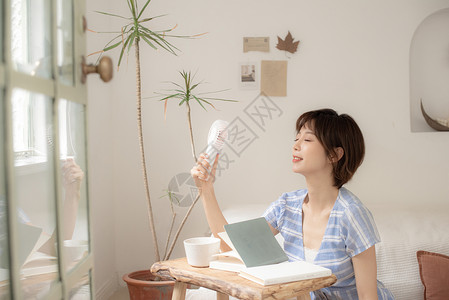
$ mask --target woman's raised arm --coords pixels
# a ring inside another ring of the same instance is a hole
[[[191,174],[198,189],[209,226],[214,236],[219,238],[218,233],[224,231],[224,226],[227,222],[218,204],[213,186],[215,179],[215,175],[218,163],[219,154],[216,155],[212,168],[209,163],[208,159],[204,153],[199,156],[199,157],[196,165],[191,169]],[[221,240],[221,251],[228,251],[232,249]]]

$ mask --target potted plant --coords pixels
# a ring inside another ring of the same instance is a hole
[[[126,0],[132,16],[127,17],[105,12],[97,12],[104,15],[125,20],[126,24],[121,27],[120,31],[105,33],[115,33],[115,37],[110,40],[101,51],[95,52],[100,54],[99,59],[103,53],[115,49],[120,49],[118,63],[120,67],[124,53],[129,51],[134,47],[136,62],[136,87],[138,135],[143,183],[148,211],[148,216],[153,244],[154,253],[156,261],[169,259],[181,231],[187,219],[198,200],[200,195],[193,201],[173,237],[171,237],[176,215],[173,208],[173,197],[169,190],[167,194],[170,200],[170,206],[172,214],[171,228],[168,234],[164,256],[159,255],[158,235],[155,229],[151,197],[149,188],[148,175],[144,144],[144,137],[142,123],[142,95],[140,65],[140,45],[142,41],[153,49],[161,48],[175,55],[178,49],[167,40],[167,38],[192,38],[202,35],[187,36],[171,35],[174,28],[162,31],[156,31],[144,26],[149,22],[161,16],[143,18],[143,14],[152,0],[147,0],[140,10],[136,0]],[[163,297],[171,297],[174,282],[170,281],[162,283],[160,278],[155,277],[147,270],[124,274],[123,279],[127,282],[130,293],[131,299],[166,299]],[[180,72],[183,79],[183,85],[172,82],[175,88],[171,94],[163,95],[161,101],[165,102],[165,113],[169,99],[178,99],[180,106],[185,105],[187,109],[187,118],[190,134],[190,139],[193,158],[196,162],[196,157],[190,113],[190,100],[194,100],[205,109],[205,104],[213,107],[209,100],[235,101],[225,99],[205,97],[194,93],[201,82],[195,83],[193,77],[190,72]],[[151,294],[153,289],[149,286],[155,286],[156,290],[159,290],[158,295]]]

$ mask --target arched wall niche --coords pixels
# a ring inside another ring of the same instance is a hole
[[[417,28],[413,36],[410,48],[410,96],[411,132],[431,132],[436,130],[428,125],[421,111],[420,102],[422,100],[425,111],[432,119],[442,122],[447,121],[449,127],[449,7],[438,11],[425,18]]]

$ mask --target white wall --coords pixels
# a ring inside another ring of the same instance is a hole
[[[220,111],[205,112],[193,103],[193,123],[198,151],[204,146],[210,124],[217,118],[233,121],[238,116],[251,127],[259,137],[229,167],[216,183],[216,191],[222,208],[248,203],[270,203],[284,192],[304,187],[304,180],[291,172],[291,149],[294,136],[294,123],[299,114],[307,110],[328,107],[350,114],[357,120],[365,135],[367,150],[365,162],[348,186],[366,203],[438,205],[447,202],[449,194],[449,161],[447,157],[449,138],[447,133],[410,133],[410,114],[409,53],[414,30],[430,14],[449,5],[448,0],[361,1],[357,0],[283,1],[254,0],[240,1],[169,1],[153,0],[148,9],[148,16],[170,14],[154,22],[154,29],[165,29],[179,24],[174,33],[187,35],[208,32],[205,37],[194,40],[171,40],[183,52],[176,56],[141,45],[143,95],[148,96],[167,87],[162,81],[180,81],[178,71],[185,69],[197,72],[197,78],[209,82],[202,90],[211,91],[229,88],[222,96],[239,100],[239,103],[216,103]],[[102,83],[90,81],[90,174],[93,209],[97,289],[105,285],[113,272],[119,276],[134,270],[147,268],[154,262],[141,177],[136,127],[134,55],[132,51],[107,89]],[[148,98],[144,103],[143,115],[151,190],[158,231],[164,233],[169,225],[169,208],[165,199],[159,199],[171,178],[176,174],[189,171],[193,164],[190,149],[185,111],[174,103],[169,103],[167,119],[164,123],[163,103]],[[244,110],[257,95],[257,91],[241,91],[238,86],[238,68],[240,62],[263,60],[288,60],[288,97],[271,97],[284,113],[269,122],[264,133],[244,115]],[[92,14],[93,9],[128,15],[125,1],[111,3],[105,0],[88,3],[88,21],[96,26],[95,30],[118,29],[121,23],[115,20],[110,24],[106,23],[107,18]],[[205,234],[208,226],[199,205],[194,210],[180,239]],[[242,53],[243,36],[270,36],[270,53]],[[300,41],[299,51],[288,59],[284,53],[275,49],[277,35],[284,37],[288,30]],[[91,53],[108,40],[103,35],[88,34]],[[184,255],[180,242],[173,257]],[[117,62],[119,54],[115,52],[111,54]],[[162,233],[159,244],[166,242]]]
[[[114,123],[112,116],[113,99],[112,84],[118,84],[115,82],[106,84],[101,81],[97,75],[88,75],[88,86],[88,160],[89,168],[88,172],[91,222],[92,244],[94,255],[94,288],[98,299],[107,299],[118,286],[118,277],[116,272],[115,251],[114,241],[115,237],[113,179],[113,155]],[[107,19],[99,19],[94,10],[101,10],[105,3],[86,1],[86,17],[88,21],[88,28],[93,30],[106,29],[109,23]],[[87,54],[92,53],[103,48],[103,41],[98,39],[98,35],[87,32]],[[87,57],[87,63],[95,63],[96,57]]]

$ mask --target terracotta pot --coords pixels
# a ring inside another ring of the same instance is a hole
[[[173,289],[174,287],[175,281],[159,281],[153,279],[157,278],[148,270],[140,270],[142,271],[137,271],[127,274],[125,274],[122,278],[127,284],[131,300],[142,300],[147,299],[164,300],[168,300],[172,298]]]

